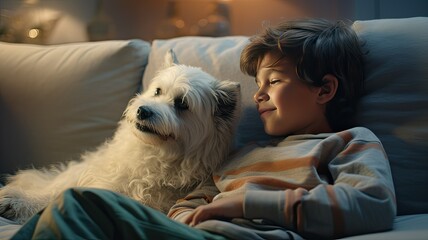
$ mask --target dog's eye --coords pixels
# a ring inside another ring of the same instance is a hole
[[[155,93],[154,91],[154,96],[158,96],[161,95],[162,92],[160,88],[156,88]]]
[[[174,107],[178,110],[187,110],[189,107],[187,101],[186,102],[185,98],[177,98],[175,99],[174,100]]]

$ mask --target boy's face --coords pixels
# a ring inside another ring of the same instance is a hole
[[[266,133],[275,136],[281,136],[293,134],[298,134],[327,132],[331,131],[324,114],[325,110],[325,105],[316,103],[319,95],[320,88],[311,86],[302,82],[297,75],[294,63],[286,58],[276,61],[281,57],[278,53],[268,52],[260,61],[256,77],[256,82],[259,88],[254,97]]]

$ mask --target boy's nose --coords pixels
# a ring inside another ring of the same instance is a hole
[[[255,93],[254,97],[253,97],[255,102],[258,103],[265,101],[268,101],[269,99],[269,98],[268,94],[267,94],[263,92],[259,92],[259,91]]]

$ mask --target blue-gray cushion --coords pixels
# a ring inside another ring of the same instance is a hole
[[[398,214],[428,213],[428,193],[427,189],[428,183],[428,18],[418,17],[418,18],[373,20],[369,21],[356,21],[353,26],[361,38],[366,42],[367,56],[365,57],[366,93],[362,100],[359,121],[363,125],[374,131],[381,140],[389,158],[392,170],[398,206]]]

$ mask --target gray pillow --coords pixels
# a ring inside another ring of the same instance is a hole
[[[428,18],[419,17],[404,19],[389,19],[365,21],[356,21],[353,26],[365,43],[369,54],[365,57],[366,93],[362,100],[358,122],[374,131],[381,140],[385,148],[390,161],[397,198],[398,214],[428,213],[428,193],[427,189],[428,183]]]

